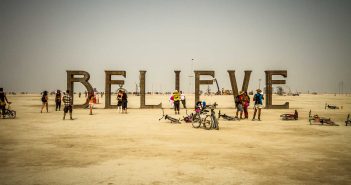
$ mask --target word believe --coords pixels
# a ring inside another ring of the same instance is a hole
[[[272,105],[272,84],[286,84],[286,80],[272,80],[272,76],[276,75],[283,76],[285,79],[287,76],[287,70],[265,70],[266,82],[266,90],[265,94],[266,96],[265,100],[267,109],[289,109],[289,101],[282,105]],[[89,82],[90,76],[89,72],[83,71],[67,71],[67,88],[70,92],[73,99],[74,86],[74,82],[79,82],[83,84],[86,88],[88,92],[92,92],[93,88]],[[111,105],[111,87],[113,84],[120,85],[124,85],[124,80],[112,80],[112,76],[122,76],[126,79],[126,71],[105,71],[105,108],[116,108],[116,105]],[[200,80],[200,76],[210,76],[215,78],[215,71],[194,71],[195,75],[195,102],[199,101],[200,93],[200,85],[208,85],[213,84],[213,80]],[[146,71],[140,70],[140,108],[150,108],[148,109],[157,108],[162,108],[162,104],[154,105],[145,105],[145,77]],[[227,70],[230,80],[234,99],[238,94],[238,90],[237,83],[234,70]],[[246,70],[248,71],[244,71],[245,74],[241,90],[243,91],[247,91],[251,74],[252,71]],[[180,83],[180,71],[175,71],[175,89],[179,91]],[[75,107],[86,107],[88,103],[87,101],[84,105],[78,105]]]

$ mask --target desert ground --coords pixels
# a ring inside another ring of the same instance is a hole
[[[93,111],[94,115],[88,115],[88,109],[74,109],[73,116],[75,120],[62,120],[63,112],[54,110],[54,97],[50,96],[49,113],[40,113],[40,94],[18,95],[8,95],[8,97],[17,113],[17,119],[0,119],[0,185],[76,185],[99,184],[103,185],[140,184],[248,184],[351,184],[351,126],[345,126],[346,115],[351,113],[351,96],[330,94],[318,95],[303,94],[299,96],[273,96],[273,104],[280,104],[287,101],[291,104],[289,110],[262,110],[262,121],[243,120],[239,121],[227,121],[219,119],[220,130],[206,130],[202,128],[194,129],[190,123],[172,124],[166,120],[158,120],[162,114],[160,109],[138,109],[140,97],[129,95],[129,114],[120,114],[114,109],[104,109],[104,99],[100,98],[100,102]],[[235,113],[233,96],[201,96],[209,104],[217,102],[222,112],[231,115]],[[313,113],[330,118],[341,126],[310,125],[308,121],[308,113],[311,108]],[[167,95],[147,95],[147,104],[163,103],[163,107],[170,108]],[[296,109],[299,113],[299,121],[281,121],[279,115],[283,113],[292,113]],[[194,102],[194,95],[187,95],[188,112],[191,112]],[[324,106],[327,102],[344,108],[337,110],[325,110]],[[172,109],[165,109],[166,113],[174,117],[185,116],[185,110],[181,109],[181,115],[175,115]],[[75,103],[84,102],[84,95],[79,99],[76,94]],[[250,106],[250,120],[253,114],[252,106]],[[115,104],[115,94],[112,98]]]

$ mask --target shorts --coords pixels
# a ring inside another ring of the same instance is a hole
[[[237,111],[241,111],[242,113],[243,109],[243,105],[242,104],[238,104],[237,107]]]
[[[254,107],[258,109],[262,109],[263,107],[263,105],[261,104],[255,104]]]
[[[122,101],[118,101],[117,105],[118,107],[122,106]]]
[[[72,106],[65,106],[64,109],[64,113],[67,113],[69,111],[71,114],[72,112]]]
[[[122,109],[127,109],[127,102],[129,101],[125,100],[123,101],[122,102]]]

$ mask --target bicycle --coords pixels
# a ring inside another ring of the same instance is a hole
[[[5,108],[3,113],[2,114],[3,119],[8,119],[6,118],[15,119],[16,117],[16,111],[12,110],[11,109],[10,104],[12,103],[8,103],[7,108]]]
[[[206,107],[206,108],[195,114],[195,117],[199,120],[197,121],[192,123],[192,124],[194,128],[198,128],[202,125],[207,130],[214,129],[218,130],[219,128],[218,124],[218,120],[216,117],[214,109],[215,109],[217,105],[215,102],[214,104]],[[210,115],[208,115],[208,111],[209,112],[211,111]],[[205,109],[210,109],[210,111],[208,110]]]

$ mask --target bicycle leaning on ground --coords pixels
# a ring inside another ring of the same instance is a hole
[[[16,118],[16,111],[12,110],[11,109],[10,104],[12,103],[8,103],[7,108],[5,108],[3,113],[1,114],[4,119],[6,118],[10,118],[12,119]]]
[[[219,130],[218,120],[216,116],[215,109],[218,104],[214,103],[213,105],[206,106],[206,108],[195,114],[196,121],[193,121],[192,126],[195,128],[199,128],[202,124],[204,128],[208,130],[213,129]],[[210,112],[210,115],[208,113]],[[210,111],[209,110],[207,109],[210,109]]]

